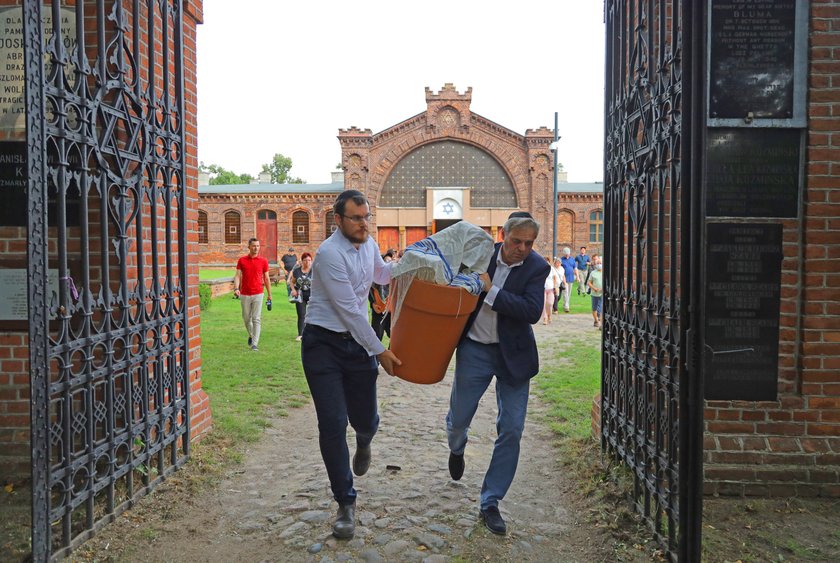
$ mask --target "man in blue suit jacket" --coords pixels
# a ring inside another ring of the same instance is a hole
[[[528,402],[530,379],[538,373],[539,365],[537,349],[531,325],[539,321],[544,307],[544,283],[550,271],[548,263],[531,248],[539,233],[539,225],[527,212],[514,212],[503,227],[503,242],[497,245],[486,274],[481,277],[487,292],[482,294],[469,320],[457,349],[455,375],[446,422],[450,450],[449,469],[453,480],[460,480],[464,470],[464,452],[468,437],[467,432],[480,400],[495,375],[498,407],[497,429],[498,435],[480,494],[480,517],[491,532],[502,535],[506,534],[506,525],[498,509],[498,502],[503,499],[513,480],[517,467]]]

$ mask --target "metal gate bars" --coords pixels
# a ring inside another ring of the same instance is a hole
[[[634,503],[670,560],[699,561],[700,505],[702,481],[702,462],[696,455],[697,436],[702,437],[702,402],[691,391],[688,341],[693,318],[689,317],[693,273],[697,272],[692,244],[694,177],[691,157],[695,131],[692,127],[695,39],[691,2],[675,0],[610,0],[606,2],[605,205],[605,302],[602,368],[602,448],[614,459],[625,463],[634,475]]]
[[[32,547],[35,562],[66,554],[152,488],[167,474],[186,461],[189,445],[188,329],[182,13],[181,0],[23,1],[27,112],[29,301],[33,504]]]

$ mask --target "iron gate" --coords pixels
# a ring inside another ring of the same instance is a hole
[[[702,55],[696,47],[702,16],[691,13],[704,3],[675,0],[610,0],[606,1],[605,203],[605,280],[602,392],[602,447],[613,459],[626,463],[634,475],[633,501],[670,560],[699,561],[702,479],[702,407],[691,344],[697,319],[690,314],[697,295],[697,217],[696,161],[690,158],[697,146],[697,85]]]
[[[35,562],[66,554],[152,488],[167,474],[185,462],[189,452],[189,409],[186,222],[182,8],[180,0],[27,0],[23,1],[28,160],[28,222],[32,470],[33,489],[32,548]]]

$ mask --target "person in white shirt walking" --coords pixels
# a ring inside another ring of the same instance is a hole
[[[356,491],[353,486],[353,472],[359,477],[367,472],[371,458],[371,443],[379,424],[376,394],[377,362],[391,375],[401,362],[391,351],[385,349],[368,321],[368,294],[372,283],[389,284],[391,264],[386,264],[380,255],[377,243],[369,236],[370,208],[366,197],[355,189],[340,193],[334,206],[334,217],[338,228],[318,249],[312,267],[311,292],[302,337],[302,364],[318,417],[319,443],[334,498],[339,506],[332,533],[339,538],[351,538],[355,531],[355,511]],[[346,437],[348,420],[356,432],[356,450],[351,467]]]

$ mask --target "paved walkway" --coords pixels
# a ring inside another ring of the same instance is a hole
[[[495,394],[490,390],[483,399],[470,432],[464,477],[458,483],[449,479],[444,419],[448,405],[451,374],[440,384],[422,387],[383,374],[379,384],[381,428],[373,443],[373,458],[369,472],[354,482],[358,491],[356,536],[351,540],[337,540],[330,535],[335,509],[318,447],[316,417],[311,404],[274,421],[262,440],[245,454],[246,461],[213,493],[198,498],[191,514],[171,520],[142,554],[145,561],[409,561],[591,561],[606,548],[604,539],[595,537],[582,520],[579,498],[561,468],[551,434],[540,421],[544,407],[532,391],[518,474],[509,493],[500,506],[509,526],[509,535],[503,538],[490,534],[477,519],[478,496],[495,437]],[[564,314],[551,325],[535,327],[543,355],[574,335],[597,338],[590,316]]]

